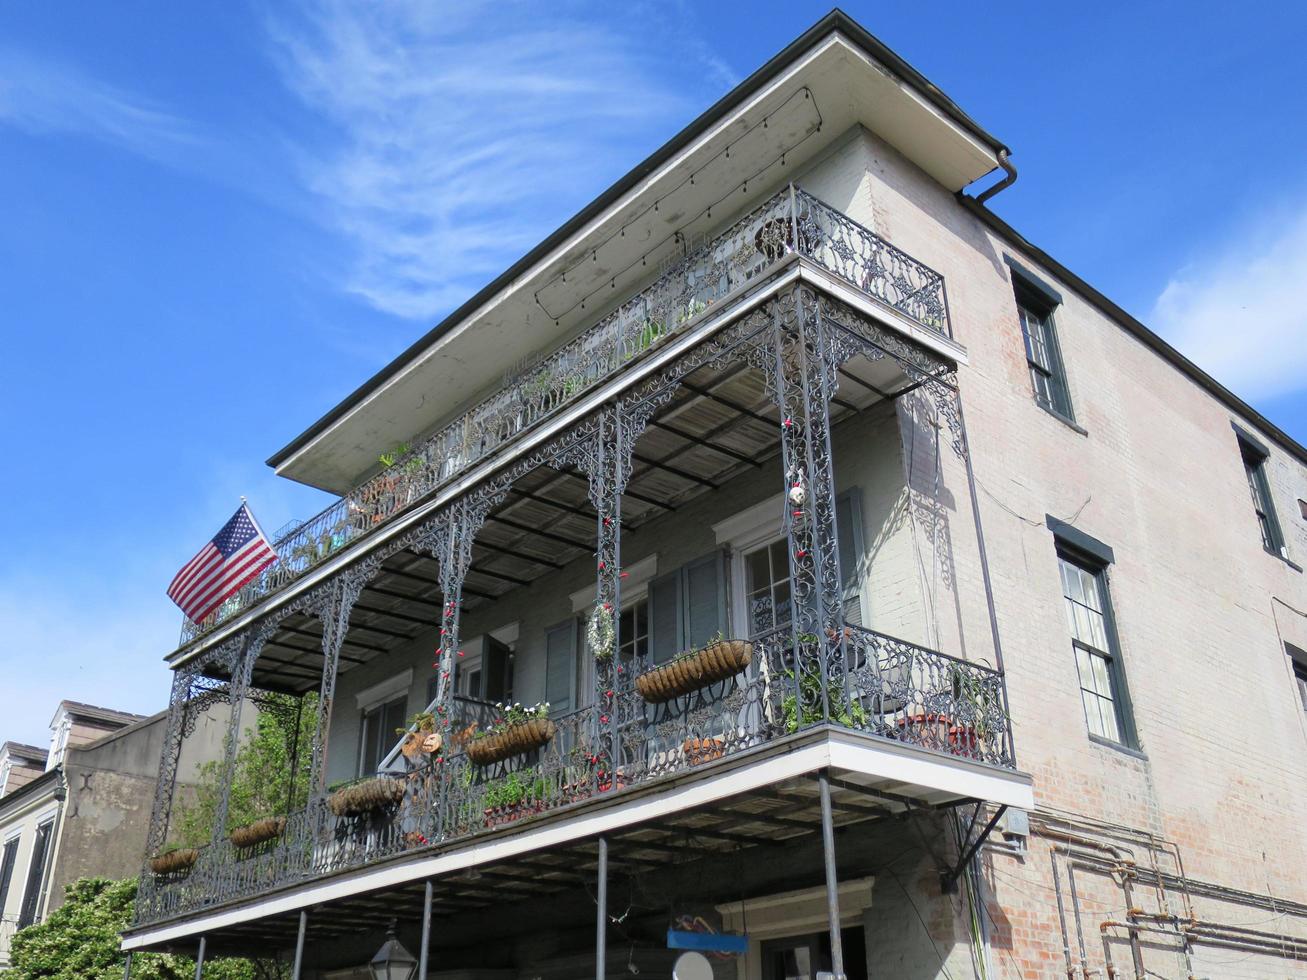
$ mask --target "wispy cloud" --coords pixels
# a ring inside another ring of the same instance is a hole
[[[682,96],[693,73],[726,72],[704,48],[675,41],[669,23],[654,9],[622,17],[620,34],[562,3],[549,6],[547,23],[534,4],[475,2],[455,5],[409,2],[363,5],[324,0],[298,20],[271,23],[275,54],[290,88],[329,124],[325,135],[304,157],[307,179],[326,205],[328,220],[354,243],[358,258],[346,287],[378,308],[404,317],[427,318],[451,307],[506,266],[632,160],[631,149],[650,150],[667,123],[686,114]]]
[[[1180,350],[1235,391],[1254,401],[1307,390],[1307,317],[1302,304],[1303,287],[1307,280],[1307,202],[1268,214],[1228,240],[1220,252],[1182,269],[1170,279],[1154,305],[1150,322]]]
[[[154,158],[168,158],[178,147],[194,145],[199,139],[186,120],[168,111],[164,106],[90,76],[76,68],[13,51],[0,49],[0,123],[43,134],[74,134],[112,143],[135,153]]]

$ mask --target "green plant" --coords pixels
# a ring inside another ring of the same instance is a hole
[[[541,702],[531,706],[524,706],[520,703],[516,702],[510,705],[496,703],[497,714],[494,722],[474,732],[471,737],[475,740],[502,733],[510,727],[536,719],[548,719],[551,705],[547,702]]]
[[[548,798],[549,782],[543,778],[528,779],[519,772],[513,772],[501,778],[487,783],[483,795],[483,805],[485,809],[495,809],[515,806],[525,803],[542,802]]]
[[[302,703],[290,695],[271,694],[267,696],[258,713],[256,725],[244,731],[233,769],[227,827],[239,827],[268,816],[289,813],[304,806],[307,800],[312,754],[309,748],[316,730],[317,694],[306,695]],[[223,762],[218,758],[200,766],[195,792],[189,804],[179,809],[176,820],[177,847],[199,847],[210,842],[222,788]]]
[[[435,731],[435,715],[429,711],[423,711],[415,714],[405,727],[395,728],[395,735],[405,735],[411,732],[429,734]]]
[[[124,973],[125,954],[120,950],[121,933],[130,927],[137,888],[136,878],[117,881],[101,878],[84,878],[65,886],[65,902],[38,924],[31,925],[15,934],[10,947],[11,970],[4,975],[9,980],[118,980]],[[188,980],[195,975],[195,961],[174,954],[134,954],[131,973],[133,980]],[[204,974],[217,980],[250,980],[264,972],[251,960],[216,958],[205,961]]]
[[[784,696],[781,703],[783,727],[787,733],[794,733],[801,727],[819,723],[825,720],[822,713],[822,676],[818,673],[802,673],[798,679],[797,690]],[[847,696],[832,683],[827,685],[831,723],[853,728],[865,727],[869,719],[868,711],[856,697]],[[793,670],[787,670],[783,673],[787,680],[794,681],[795,677]],[[812,636],[815,642],[815,634],[801,634],[799,638],[802,643],[805,636]]]
[[[377,458],[383,467],[388,468],[392,466],[398,461],[411,453],[411,446],[407,443],[399,443],[389,450],[381,453]]]

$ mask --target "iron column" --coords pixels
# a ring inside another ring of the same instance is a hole
[[[844,977],[844,968],[838,895],[838,881],[835,860],[833,819],[828,771],[824,770],[819,775],[822,833],[826,883],[828,926],[830,934],[833,973],[840,980]]]
[[[601,836],[598,841],[598,864],[596,946],[596,980],[605,980],[606,970],[607,876],[607,839]]]

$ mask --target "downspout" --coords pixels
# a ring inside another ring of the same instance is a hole
[[[1018,175],[1016,170],[1010,161],[1007,149],[1000,149],[996,157],[998,165],[1006,174],[1003,178],[974,198],[976,204],[983,204],[991,198],[1014,183]]]

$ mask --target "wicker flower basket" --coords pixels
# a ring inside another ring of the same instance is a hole
[[[150,859],[149,864],[152,872],[157,875],[166,875],[188,870],[194,865],[199,855],[198,849],[186,848],[171,851],[157,856]]]
[[[752,644],[743,640],[722,640],[703,649],[677,658],[670,662],[654,668],[638,676],[635,681],[636,690],[648,703],[662,703],[733,676],[746,668],[752,660]]]
[[[545,745],[552,739],[556,731],[555,723],[546,718],[532,718],[526,721],[511,725],[499,732],[469,741],[464,748],[469,761],[481,766],[487,766]]]
[[[327,806],[334,815],[342,817],[351,817],[393,806],[402,801],[406,786],[404,780],[381,776],[347,786],[333,792],[327,799]]]
[[[239,848],[250,848],[275,839],[281,836],[285,829],[286,823],[286,817],[282,816],[259,820],[245,826],[234,829],[229,833],[229,838],[233,846]]]

